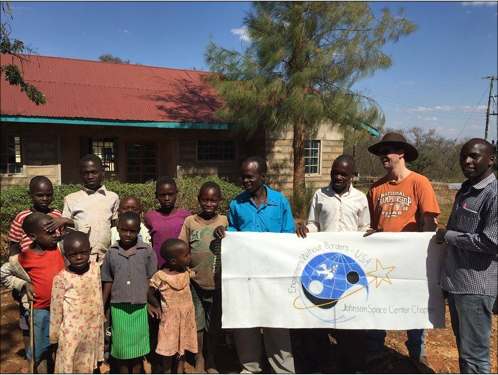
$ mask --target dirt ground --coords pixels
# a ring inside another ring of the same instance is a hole
[[[1,366],[1,373],[27,373],[27,361],[23,358],[24,352],[21,333],[18,323],[18,305],[13,299],[9,290],[2,288],[1,294],[0,360]],[[446,317],[446,324],[448,328],[442,329],[428,330],[426,334],[426,350],[429,360],[435,369],[437,373],[458,373],[457,352],[455,340],[450,327],[448,311]],[[404,344],[407,334],[403,331],[388,331],[384,359],[375,365],[366,368],[362,373],[417,373],[417,370],[407,357],[408,353]],[[330,344],[324,351],[327,357],[322,366],[313,365],[303,357],[301,348],[297,344],[297,340],[293,340],[294,348],[296,371],[300,373],[318,372],[325,373],[340,373],[344,371],[339,367],[340,356],[335,339],[331,336]],[[238,373],[241,369],[237,359],[236,349],[226,344],[222,339],[216,358],[218,370],[222,373]],[[491,340],[491,360],[492,364],[491,373],[498,373],[497,360],[497,316],[494,316],[493,329]],[[186,367],[186,373],[193,373],[192,359],[188,359]],[[265,373],[270,373],[270,368],[268,362],[263,365]],[[294,331],[291,336],[297,336]]]

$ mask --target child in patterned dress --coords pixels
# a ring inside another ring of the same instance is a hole
[[[186,242],[178,239],[168,239],[161,246],[160,252],[165,264],[151,279],[148,295],[148,310],[150,315],[161,320],[159,328],[158,342],[156,352],[164,357],[162,361],[164,373],[172,373],[173,359],[176,355],[178,359],[175,373],[183,374],[186,350],[197,354],[197,333],[195,319],[195,312],[189,285],[191,273],[188,267],[191,261],[191,254],[189,246]],[[161,295],[161,308],[155,295],[156,289]]]
[[[104,333],[103,329],[104,317],[100,272],[100,268],[97,263],[89,261],[91,249],[89,239],[87,234],[75,231],[67,235],[64,240],[65,255],[69,263],[68,267],[55,276],[53,283],[50,310],[50,343],[58,345],[55,366],[55,373],[71,374],[76,373],[92,373],[104,359]]]

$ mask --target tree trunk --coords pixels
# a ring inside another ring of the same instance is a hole
[[[303,196],[305,191],[305,156],[304,152],[305,140],[305,122],[301,119],[295,128],[294,127],[293,144],[294,163],[293,184],[293,189],[294,195],[299,195]]]

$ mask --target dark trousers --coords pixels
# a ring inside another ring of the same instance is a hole
[[[331,333],[336,339],[339,347],[339,351],[341,356],[343,369],[348,372],[353,372],[362,369],[366,364],[366,330],[344,330],[334,329]]]

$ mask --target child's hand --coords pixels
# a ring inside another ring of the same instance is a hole
[[[147,309],[149,314],[152,318],[161,319],[161,312],[160,308],[157,308],[149,304],[148,305]]]
[[[216,238],[221,239],[225,237],[226,228],[225,227],[220,225],[215,229],[214,233],[213,233]]]
[[[26,282],[23,287],[25,292],[27,296],[29,301],[34,301],[36,298],[36,293],[34,292],[34,288],[33,284]]]
[[[377,232],[377,231],[373,229],[369,229],[364,233],[363,237],[366,237],[371,235]]]
[[[305,238],[308,236],[305,234],[309,233],[309,229],[304,225],[301,225],[293,232],[296,233],[298,237]]]
[[[45,231],[51,232],[65,225],[66,225],[67,221],[65,218],[59,217],[51,217],[51,220],[49,220],[45,223],[44,227]]]

